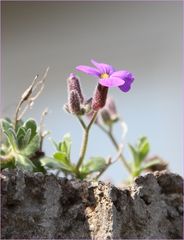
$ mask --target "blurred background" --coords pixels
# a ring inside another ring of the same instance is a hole
[[[67,99],[66,80],[70,72],[76,73],[75,69],[76,65],[89,65],[92,58],[100,62],[108,63],[119,69],[125,69],[134,73],[136,79],[130,92],[124,94],[117,88],[110,89],[110,95],[114,97],[120,114],[128,125],[128,132],[124,143],[136,143],[138,137],[145,135],[149,138],[151,146],[151,155],[157,154],[169,162],[170,170],[177,173],[182,174],[182,134],[183,130],[182,101],[182,1],[115,2],[18,2],[7,2],[1,2],[2,26],[2,49],[1,116],[7,116],[12,117],[21,94],[29,85],[36,74],[43,74],[46,67],[51,66],[44,91],[35,104],[32,110],[27,113],[25,117],[34,117],[39,122],[41,113],[45,107],[49,107],[49,113],[46,118],[45,125],[51,132],[51,137],[59,141],[65,133],[70,132],[73,138],[72,157],[73,161],[77,160],[82,134],[79,124],[73,116],[64,112],[62,108]],[[87,157],[94,156],[115,156],[116,153],[108,138],[95,125],[91,132]],[[127,177],[127,172],[119,161],[111,167],[103,176],[103,180],[110,180],[114,183],[118,183]],[[84,74],[78,73],[86,96],[91,97],[96,83],[95,79]],[[52,154],[54,150],[47,137],[44,146],[47,154]],[[116,138],[121,140],[121,127],[117,124],[115,131]],[[127,158],[131,159],[126,146],[125,154]]]

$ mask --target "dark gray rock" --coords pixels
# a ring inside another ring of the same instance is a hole
[[[5,170],[1,173],[6,177],[2,178],[1,190],[2,196],[1,195],[2,210],[1,214],[2,232],[2,239],[116,239],[182,239],[183,193],[183,179],[178,175],[163,171],[148,174],[137,178],[132,185],[123,189],[119,189],[111,185],[100,182],[91,182],[68,180],[64,178],[58,178],[53,175],[44,175],[40,173],[24,173],[20,171],[10,170],[12,171]]]

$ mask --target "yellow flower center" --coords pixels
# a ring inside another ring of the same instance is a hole
[[[100,78],[104,79],[109,78],[109,75],[106,73],[102,73],[100,76]]]

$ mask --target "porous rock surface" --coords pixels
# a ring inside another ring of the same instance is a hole
[[[5,170],[1,173],[6,177],[2,177],[1,190],[1,239],[182,239],[182,222],[183,206],[182,202],[183,192],[183,179],[178,175],[163,171],[161,172],[150,173],[137,178],[131,186],[123,189],[117,188],[110,184],[106,184],[102,182],[91,182],[68,180],[64,178],[58,178],[53,175],[44,175],[40,173],[24,173],[20,171],[12,170]]]

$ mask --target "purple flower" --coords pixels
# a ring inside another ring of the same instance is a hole
[[[119,87],[121,91],[126,92],[130,90],[131,85],[134,80],[134,78],[133,74],[127,71],[123,70],[117,71],[110,65],[102,63],[97,63],[96,61],[92,60],[91,61],[92,63],[95,67],[84,66],[82,65],[76,67],[76,69],[85,73],[89,75],[95,76],[99,78],[99,84],[100,84],[106,87]]]

